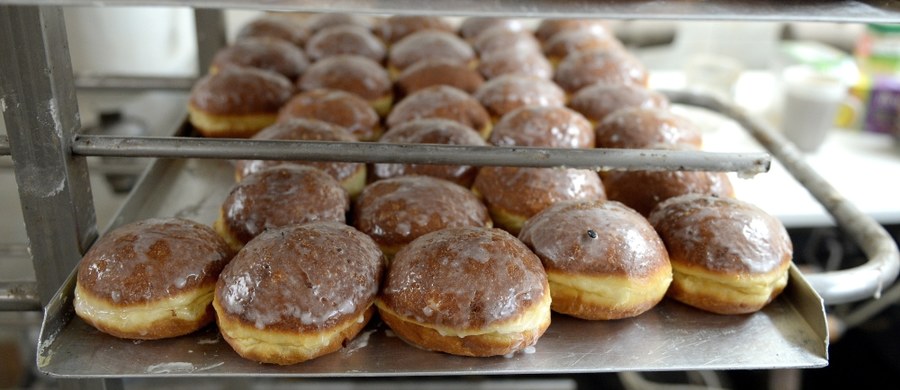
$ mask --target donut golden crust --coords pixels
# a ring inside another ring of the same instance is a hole
[[[517,235],[525,221],[554,203],[567,200],[587,200],[606,199],[603,185],[595,172],[589,170],[545,168],[493,167],[482,167],[476,177],[473,187],[473,192],[480,196],[489,210],[495,225]]]
[[[392,82],[386,70],[379,64],[365,57],[354,55],[339,55],[325,58],[311,65],[300,79],[297,85],[301,91],[306,91],[318,89],[335,89],[353,93],[368,101],[380,116],[384,116],[389,112],[393,101]]]
[[[235,257],[222,273],[217,284],[213,303],[220,331],[226,341],[241,356],[258,362],[285,365],[294,364],[336,351],[362,329],[371,316],[373,303],[383,274],[382,254],[371,239],[349,226],[331,222],[317,222],[268,231],[250,241]]]
[[[384,134],[379,142],[403,144],[438,144],[484,146],[488,145],[478,133],[466,126],[454,121],[443,119],[421,119],[399,125]],[[376,180],[408,175],[423,175],[445,179],[468,188],[471,186],[478,171],[478,167],[470,166],[440,165],[424,164],[399,164],[375,163],[372,169],[372,174]]]
[[[595,126],[611,113],[623,108],[634,107],[668,109],[669,105],[668,99],[660,93],[640,86],[598,83],[583,88],[573,96],[568,106],[586,117]]]
[[[280,122],[293,118],[303,118],[320,120],[343,127],[360,141],[376,141],[382,134],[382,129],[380,123],[380,117],[367,101],[354,94],[339,90],[319,89],[300,93],[289,100],[279,111],[278,120]]]
[[[214,319],[211,304],[214,287],[219,273],[234,254],[227,244],[209,227],[192,221],[172,218],[168,219],[149,219],[121,226],[100,238],[85,255],[79,265],[75,290],[74,306],[77,315],[102,332],[121,338],[140,339],[161,339],[189,334],[209,324]]]
[[[628,52],[621,50],[595,50],[595,51],[572,53],[559,63],[554,76],[554,81],[570,94],[575,94],[582,88],[599,82],[615,84],[634,84],[640,86],[646,86],[648,81],[648,73],[644,66]]]
[[[565,106],[566,93],[554,83],[546,79],[517,75],[505,75],[494,78],[482,85],[473,96],[484,106],[491,116],[492,120],[495,124],[506,114],[518,108],[526,106],[555,106],[560,107]]]
[[[293,96],[294,88],[290,81],[281,74],[254,68],[226,67],[213,74],[202,77],[192,88],[188,106],[189,120],[195,129],[202,135],[208,137],[230,137],[247,138],[275,122],[279,108]]]
[[[474,68],[476,64],[476,54],[469,44],[457,36],[449,32],[430,30],[416,32],[404,38],[393,45],[388,56],[388,64],[391,74],[397,75],[402,71],[420,61],[428,59],[440,59],[456,63]]]
[[[497,146],[527,146],[561,148],[593,148],[595,144],[595,135],[590,123],[580,114],[568,108],[552,106],[537,106],[532,105],[518,108],[504,115],[494,128],[489,139],[490,143]]]
[[[437,85],[420,90],[399,102],[387,117],[386,122],[389,129],[405,123],[420,119],[443,119],[452,120],[469,127],[478,132],[485,140],[491,132],[492,125],[488,114],[478,101],[463,91],[455,88],[443,85]]]
[[[348,194],[335,179],[320,170],[306,166],[285,164],[264,169],[247,176],[232,188],[222,205],[219,216],[214,226],[216,230],[236,250],[267,229],[320,221],[346,222],[345,215],[350,207]]]
[[[360,55],[381,64],[384,60],[387,52],[385,45],[366,28],[352,25],[338,25],[322,29],[314,34],[307,42],[305,48],[307,54],[313,62],[327,57],[339,55]]]
[[[649,220],[665,243],[673,269],[673,281],[668,293],[670,297],[697,308],[720,314],[743,314],[758,311],[778,296],[787,284],[792,255],[792,243],[784,227],[779,220],[750,204],[733,198],[719,198],[707,195],[689,194],[669,199],[661,203],[651,212]]]
[[[672,280],[672,270],[665,247],[657,234],[645,218],[620,203],[612,201],[595,200],[558,202],[528,220],[518,237],[540,257],[547,272],[554,311],[589,320],[610,320],[637,316],[649,310],[662,300]]]
[[[606,116],[595,128],[597,148],[655,148],[659,145],[676,145],[680,144],[695,148],[700,148],[702,144],[702,136],[700,131],[692,122],[665,109],[636,107],[627,107],[618,110]]]
[[[236,181],[240,181],[246,176],[272,166],[287,164],[304,165],[313,167],[321,170],[337,180],[352,198],[362,191],[366,181],[366,165],[362,163],[324,162],[260,160],[239,160],[235,163],[236,169]],[[342,127],[315,119],[290,119],[267,127],[252,138],[256,140],[289,140],[353,142],[357,139]]]
[[[281,39],[290,42],[299,48],[303,48],[307,40],[311,35],[310,30],[306,28],[300,23],[289,17],[273,15],[268,15],[253,20],[241,27],[237,34],[236,39],[238,41],[249,38],[260,38],[260,37]]]
[[[420,61],[404,70],[394,81],[395,91],[398,101],[411,94],[425,88],[437,85],[445,85],[456,88],[468,93],[472,94],[484,83],[484,79],[477,71],[466,65],[449,60],[437,59],[428,59]]]
[[[374,31],[389,45],[396,43],[405,37],[419,31],[428,30],[436,30],[450,33],[454,33],[454,28],[448,21],[440,17],[430,16],[396,15],[389,17],[381,22]]]
[[[382,291],[376,302],[381,317],[399,337],[407,342],[425,349],[466,356],[489,356],[502,355],[521,350],[536,343],[550,323],[550,294],[545,274],[539,259],[518,240],[502,230],[470,227],[445,229],[419,237],[399,252],[390,264]]]
[[[291,80],[296,80],[306,69],[309,65],[309,61],[302,50],[289,42],[274,38],[248,38],[237,41],[231,45],[217,52],[212,61],[210,68],[210,73],[215,73],[220,69],[230,66],[248,67],[272,71],[283,75]]]

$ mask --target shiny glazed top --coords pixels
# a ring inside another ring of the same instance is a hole
[[[701,267],[711,272],[731,275],[748,273],[763,274],[786,268],[792,259],[792,243],[785,228],[778,219],[749,203],[732,198],[720,198],[707,195],[689,194],[668,199],[657,206],[648,218],[666,245],[672,263],[692,267]]]
[[[560,62],[555,72],[554,79],[563,89],[572,94],[577,92],[582,88],[600,82],[615,84],[631,84],[646,86],[648,79],[648,72],[641,63],[626,51],[618,50],[603,50],[596,51],[573,53]]]
[[[549,79],[553,78],[553,66],[539,50],[526,49],[515,47],[499,50],[481,55],[478,67],[479,72],[488,80],[504,75],[514,74],[518,75]]]
[[[471,46],[453,33],[433,30],[426,30],[414,33],[393,44],[388,55],[389,66],[401,71],[422,60],[429,59],[440,59],[466,65],[472,62],[476,59],[475,53]]]
[[[381,22],[376,29],[376,33],[389,45],[396,43],[405,37],[419,31],[428,30],[436,30],[454,33],[454,28],[449,22],[442,18],[433,16],[395,15],[389,17]]]
[[[526,106],[552,106],[561,107],[565,105],[565,92],[554,83],[546,79],[512,74],[496,77],[487,82],[478,89],[474,96],[492,116],[499,119],[508,113],[518,108]]]
[[[309,16],[302,24],[313,34],[330,27],[341,26],[352,26],[361,27],[370,31],[376,26],[376,20],[371,17],[362,15],[357,15],[345,13],[317,13]]]
[[[322,121],[311,119],[290,119],[267,127],[251,138],[255,140],[291,140],[356,142],[355,137],[342,127]],[[239,160],[235,163],[237,180],[266,168],[287,163],[291,164],[312,166],[328,174],[340,182],[348,178],[361,169],[365,169],[365,165],[361,163],[327,162],[292,161],[287,162],[274,160]]]
[[[599,200],[560,202],[550,206],[527,221],[518,237],[539,256],[548,272],[558,272],[566,274],[584,274],[596,276],[610,275],[637,278],[645,278],[657,273],[661,269],[671,269],[665,246],[654,229],[644,217],[619,202]]]
[[[546,42],[559,33],[567,31],[580,30],[590,30],[599,33],[611,34],[604,21],[592,19],[543,19],[538,25],[535,31],[535,37],[542,42]]]
[[[541,53],[541,45],[530,32],[522,30],[512,30],[502,27],[494,27],[484,31],[473,41],[472,46],[478,53],[480,57],[485,57],[490,56],[502,51],[513,50],[525,50],[537,53]]]
[[[459,26],[458,32],[461,37],[467,41],[472,42],[478,38],[480,34],[494,28],[500,28],[511,31],[520,31],[524,30],[524,26],[521,21],[514,19],[491,17],[468,17],[461,22]]]
[[[665,109],[669,107],[668,99],[660,93],[641,86],[598,83],[581,89],[574,95],[569,103],[569,107],[585,116],[589,120],[599,122],[612,113],[622,108],[635,107]]]
[[[276,113],[283,104],[290,99],[294,92],[294,88],[290,80],[281,74],[260,69],[232,66],[220,69],[216,74],[208,74],[196,82],[192,88],[189,103],[193,108],[215,115],[232,115],[265,114]]]
[[[426,176],[403,176],[375,182],[367,186],[356,201],[354,224],[359,230],[369,235],[376,243],[386,246],[404,245],[425,234],[446,228],[471,226],[476,227],[486,227],[492,222],[486,208],[476,196],[468,189],[448,181]]]
[[[367,236],[349,226],[332,222],[318,222],[267,231],[248,243],[235,257],[222,273],[216,287],[217,300],[226,315],[258,329],[272,329],[290,332],[304,331],[308,332],[331,328],[342,322],[358,318],[374,301],[383,273],[383,258],[378,246]]]
[[[387,52],[385,45],[366,28],[353,25],[339,25],[321,29],[308,40],[305,47],[306,52],[312,61],[317,61],[327,57],[339,55],[359,55],[370,59],[378,63],[383,62]]]
[[[621,202],[643,215],[647,216],[658,203],[673,197],[686,194],[705,194],[722,197],[734,197],[734,191],[728,176],[723,172],[679,171],[610,171],[603,174],[602,179],[609,199]]]
[[[549,291],[546,275],[539,259],[519,240],[502,230],[470,227],[445,229],[419,237],[399,252],[390,264],[380,299],[399,315],[411,318],[418,322],[459,329],[475,329],[514,319],[530,308],[538,304]]]
[[[452,60],[436,59],[424,59],[411,66],[407,67],[395,80],[395,91],[399,99],[425,88],[437,85],[445,85],[459,89],[470,94],[474,93],[484,82],[483,77],[475,70],[465,64],[460,64]]]
[[[233,187],[221,207],[224,222],[230,232],[239,242],[246,243],[264,231],[290,225],[321,221],[346,222],[345,213],[350,209],[349,196],[337,181],[325,173],[312,167],[295,165],[279,165],[259,171],[244,177],[242,181]]]
[[[669,145],[683,144],[698,149],[702,143],[702,135],[700,131],[692,122],[665,109],[634,107],[627,107],[609,114],[596,126],[596,147],[601,148],[655,148],[658,144]]]
[[[170,298],[174,295],[200,287],[214,284],[220,272],[234,254],[227,244],[212,228],[190,220],[175,218],[161,218],[137,221],[119,227],[101,237],[84,256],[78,266],[77,283],[84,290],[112,305],[119,306],[150,303]]]
[[[309,67],[309,61],[303,51],[288,41],[272,38],[248,38],[237,41],[231,45],[224,48],[216,53],[211,63],[211,68],[220,69],[229,66],[249,67],[272,71],[283,75],[291,80],[295,80]]]
[[[572,53],[601,50],[626,50],[621,42],[604,30],[588,29],[574,29],[560,32],[554,35],[547,41],[543,45],[543,52],[547,57],[562,60]]]
[[[547,168],[499,167],[481,167],[473,186],[483,198],[486,205],[490,208],[499,208],[511,213],[529,218],[554,203],[566,200],[587,200],[606,199],[604,188],[596,172],[580,169]]]
[[[354,55],[338,55],[325,58],[311,65],[300,79],[298,83],[299,89],[303,91],[318,89],[337,89],[356,94],[364,99],[371,101],[391,95],[392,83],[386,70],[379,64],[365,57]]]
[[[236,36],[236,41],[248,38],[268,37],[281,39],[290,42],[299,48],[303,48],[307,40],[311,34],[310,30],[293,18],[280,16],[267,15],[252,20],[241,27]]]
[[[490,120],[488,113],[475,99],[463,91],[455,88],[443,85],[437,85],[420,90],[408,96],[394,106],[386,121],[388,128],[392,128],[401,124],[420,119],[446,119],[455,121],[478,131],[486,127]]]
[[[279,122],[294,118],[301,118],[314,119],[334,124],[343,127],[357,139],[369,141],[376,139],[381,134],[380,118],[370,104],[365,100],[354,94],[340,90],[318,89],[304,92],[296,95],[280,109],[278,118]]]
[[[384,134],[379,141],[385,143],[408,144],[439,144],[484,146],[488,145],[475,130],[454,121],[443,119],[420,119],[396,126]],[[467,166],[420,164],[399,164],[375,163],[373,169],[375,178],[382,179],[406,175],[424,175],[448,180],[466,187],[470,187],[478,171],[477,167]]]
[[[594,132],[589,121],[580,114],[564,107],[525,106],[508,113],[495,125],[490,137],[490,143],[499,146],[524,146],[570,148],[593,148],[595,143]]]

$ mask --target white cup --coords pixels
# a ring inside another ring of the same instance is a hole
[[[781,127],[784,135],[802,151],[807,152],[815,152],[825,140],[828,133],[834,126],[836,115],[840,106],[844,105],[852,109],[857,109],[848,96],[848,86],[842,79],[834,75],[819,72],[807,66],[802,65],[788,66],[782,73],[782,81],[784,85],[784,96]]]

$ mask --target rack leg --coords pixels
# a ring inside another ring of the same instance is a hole
[[[226,37],[224,13],[219,9],[194,9],[195,21],[195,26],[197,38],[198,62],[198,76],[203,76],[208,70],[213,58],[217,51],[226,45]]]

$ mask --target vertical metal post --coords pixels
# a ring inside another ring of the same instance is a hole
[[[224,16],[224,12],[220,9],[194,9],[198,56],[198,76],[203,76],[208,70],[213,58],[218,50],[225,46],[227,41]]]
[[[0,109],[5,119],[30,249],[38,284],[38,292],[42,305],[46,305],[71,272],[97,235],[96,222],[86,160],[71,154],[71,143],[80,124],[63,14],[60,7],[0,6]]]

